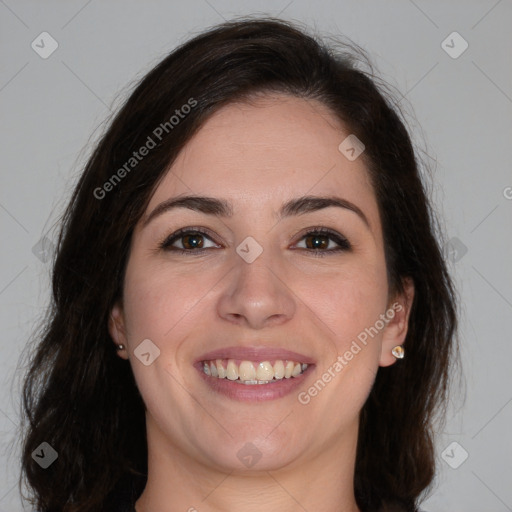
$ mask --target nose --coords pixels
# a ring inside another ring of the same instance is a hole
[[[226,278],[228,282],[225,288],[219,297],[217,307],[219,316],[225,320],[254,329],[260,329],[285,323],[294,317],[297,306],[296,299],[293,292],[285,281],[284,274],[276,265],[271,266],[264,253],[250,264],[237,256],[235,266]]]

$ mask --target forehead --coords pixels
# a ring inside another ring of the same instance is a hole
[[[170,197],[185,194],[197,194],[226,198],[233,202],[234,212],[252,208],[277,207],[285,200],[305,195],[338,195],[357,204],[365,210],[371,223],[376,222],[377,208],[368,173],[362,158],[350,161],[337,149],[349,133],[336,117],[320,102],[283,95],[253,97],[249,102],[228,104],[212,115],[182,150],[155,192],[147,209]]]

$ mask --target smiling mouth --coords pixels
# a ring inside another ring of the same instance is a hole
[[[273,383],[287,379],[295,378],[303,374],[308,368],[308,364],[295,361],[277,359],[273,361],[266,360],[255,362],[247,360],[223,359],[218,359],[214,360],[206,360],[201,362],[203,373],[210,377],[222,380],[223,379],[246,385],[264,385]]]

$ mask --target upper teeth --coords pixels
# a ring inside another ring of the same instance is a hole
[[[235,360],[229,359],[225,365],[225,360],[218,359],[214,361],[203,361],[203,370],[206,375],[223,379],[224,378],[234,381],[238,380],[246,384],[265,384],[273,380],[280,380],[284,378],[296,377],[306,370],[308,366],[306,363],[301,363],[290,361],[277,360],[272,364],[269,360],[256,363],[250,361],[244,360],[237,364]]]

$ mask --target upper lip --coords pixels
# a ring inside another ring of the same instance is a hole
[[[252,361],[281,360],[286,360],[309,364],[314,364],[314,360],[309,356],[285,349],[276,347],[254,346],[245,347],[243,346],[233,346],[218,349],[211,351],[200,356],[196,361],[196,363],[204,361],[220,359],[235,359]]]

